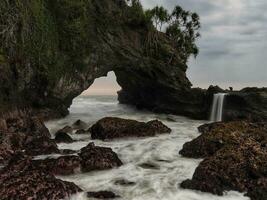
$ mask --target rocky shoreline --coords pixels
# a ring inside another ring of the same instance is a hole
[[[56,139],[52,139],[50,134],[43,121],[33,116],[31,112],[21,111],[16,111],[0,118],[0,137],[0,159],[2,167],[0,170],[0,193],[1,199],[59,199],[68,198],[75,193],[82,192],[82,189],[73,183],[60,180],[55,176],[60,175],[65,176],[80,173],[103,170],[120,167],[123,164],[118,155],[109,148],[97,146],[92,142],[78,151],[66,149],[58,149],[57,142],[71,142],[66,138],[66,134],[70,139],[72,134],[76,134],[78,130],[81,134],[89,134],[90,130],[92,135],[101,135],[100,140],[104,136],[110,139],[114,138],[135,137],[149,137],[164,133],[169,133],[171,130],[161,122],[156,120],[146,123],[136,121],[117,118],[105,118],[99,121],[88,130],[80,129],[86,128],[85,123],[80,120],[76,121],[72,126],[65,127],[57,132],[56,136],[60,134],[61,140]],[[90,191],[87,197],[102,198],[117,198],[117,195],[108,191],[98,191],[94,192]],[[47,155],[49,154],[58,155],[54,158],[39,159],[37,155]],[[123,179],[119,184],[127,184]],[[120,135],[116,134],[121,130]],[[61,134],[65,134],[63,138]]]
[[[218,195],[222,195],[226,191],[235,190],[241,192],[243,192],[253,200],[263,200],[267,198],[266,194],[267,188],[267,175],[266,171],[267,167],[267,122],[234,121],[229,122],[222,122],[204,125],[198,128],[202,135],[191,141],[185,144],[180,152],[181,155],[191,158],[204,158],[197,168],[192,178],[184,181],[181,184],[181,188],[199,190],[203,192],[207,192]]]

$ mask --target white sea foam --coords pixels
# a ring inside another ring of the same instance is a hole
[[[123,200],[220,200],[247,200],[250,199],[237,192],[228,192],[222,197],[196,191],[180,189],[179,184],[184,180],[192,177],[195,169],[201,160],[183,158],[178,153],[184,143],[191,140],[199,135],[197,127],[206,121],[195,121],[183,117],[171,115],[162,115],[138,111],[124,105],[120,105],[116,103],[116,97],[79,97],[75,99],[70,110],[70,115],[64,119],[48,122],[47,125],[52,133],[66,125],[72,124],[75,120],[80,119],[88,123],[88,127],[101,118],[107,116],[115,116],[143,121],[148,121],[154,119],[158,119],[162,121],[172,129],[172,133],[155,137],[138,139],[134,138],[106,142],[95,140],[96,145],[110,147],[116,152],[124,164],[119,168],[110,170],[76,174],[71,176],[64,176],[58,177],[64,180],[74,182],[78,185],[85,191],[90,191],[109,190],[121,196]],[[89,134],[87,135],[72,135],[73,138],[81,141],[70,144],[59,144],[60,149],[69,149],[78,150],[91,142]],[[135,185],[127,186],[123,186],[114,184],[116,180],[122,179],[136,183]],[[86,193],[81,193],[72,197],[71,200],[87,200]],[[157,166],[153,169],[146,169],[139,166],[145,162]]]

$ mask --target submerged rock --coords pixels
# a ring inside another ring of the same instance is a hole
[[[114,182],[115,185],[128,186],[132,186],[136,184],[135,182],[130,181],[123,179],[119,179]]]
[[[79,119],[78,121],[77,119],[77,121],[73,123],[72,127],[75,129],[86,129],[87,128],[87,124],[83,121]]]
[[[75,134],[79,134],[77,135],[82,134],[86,134],[87,132],[87,131],[83,129],[80,129],[76,131]]]
[[[115,193],[108,191],[99,191],[97,192],[87,192],[87,197],[95,198],[100,199],[112,199],[120,197],[115,194]]]
[[[72,137],[67,134],[68,133],[63,132],[57,132],[55,137],[55,141],[58,143],[72,143],[75,141],[71,138]]]
[[[139,122],[135,120],[124,119],[112,117],[107,117],[100,120],[90,128],[91,135],[92,139],[100,139],[102,140],[118,138],[133,137],[143,137],[154,136],[157,134],[170,133],[171,129],[166,126],[161,122],[157,120],[154,120],[146,123],[144,122]]]
[[[70,126],[65,126],[65,127],[59,130],[55,133],[55,135],[59,133],[72,133],[73,132],[73,128]]]
[[[110,169],[112,168],[121,166],[123,164],[121,160],[120,160],[115,152],[113,152],[111,148],[107,148],[103,147],[95,146],[94,143],[89,143],[86,147],[82,148],[80,153],[79,154],[79,155],[81,159],[81,168],[83,172],[87,172],[95,170],[99,170]]]
[[[5,167],[0,170],[0,195],[1,199],[5,200],[14,199],[33,199],[37,200],[42,199],[49,199],[53,200],[64,199],[70,197],[71,195],[81,191],[81,189],[73,183],[60,180],[55,177],[50,171],[39,169],[33,169],[30,164],[31,160],[30,158],[25,158],[19,157],[22,159],[13,159],[13,161],[9,163],[9,165]]]

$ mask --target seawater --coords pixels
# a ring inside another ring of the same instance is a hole
[[[81,135],[77,135],[73,134],[72,137],[78,141],[71,144],[60,144],[58,148],[78,150],[85,146],[90,142],[95,142],[96,145],[112,148],[118,155],[124,165],[118,168],[102,171],[96,171],[88,173],[80,173],[69,176],[60,176],[59,178],[63,180],[74,182],[85,191],[95,191],[106,190],[111,191],[121,196],[120,200],[248,200],[249,198],[245,197],[240,193],[231,191],[226,193],[221,197],[210,194],[197,191],[181,189],[178,185],[185,179],[191,178],[196,168],[201,161],[200,159],[189,159],[181,157],[178,152],[182,147],[184,143],[200,135],[196,127],[208,121],[198,121],[179,116],[160,114],[156,114],[144,111],[140,111],[128,106],[118,104],[115,96],[80,96],[74,100],[70,110],[70,115],[63,119],[50,121],[46,124],[52,133],[66,125],[70,125],[79,118],[88,123],[88,127],[100,119],[107,116],[112,116],[145,121],[156,119],[160,120],[172,129],[172,133],[149,138],[141,138],[117,139],[113,141],[105,142],[97,140],[92,141],[89,134]],[[129,186],[116,185],[115,182],[122,179],[136,183]],[[72,200],[87,200],[86,193],[81,193],[70,198]],[[156,167],[150,169],[139,167],[143,163],[150,164]]]

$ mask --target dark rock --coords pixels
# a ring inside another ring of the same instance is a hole
[[[108,191],[100,191],[96,192],[87,192],[87,197],[101,199],[112,199],[120,197],[118,196],[112,192]]]
[[[82,148],[80,153],[79,154],[80,157],[82,161],[81,162],[82,170],[83,172],[87,172],[95,170],[99,170],[110,169],[112,168],[121,166],[123,164],[115,152],[113,152],[111,148],[99,147],[94,145],[94,143],[89,143],[86,147]]]
[[[30,164],[31,160],[30,158],[24,158],[23,160],[20,155],[20,159],[14,159],[9,165],[5,167],[0,170],[0,193],[1,199],[5,200],[12,199],[49,199],[53,200],[64,199],[70,197],[71,195],[81,191],[81,189],[73,183],[68,182],[57,179],[55,176],[48,171],[44,171],[39,169],[32,169]]]
[[[58,153],[60,152],[55,141],[47,137],[41,137],[35,138],[33,137],[32,139],[28,140],[25,142],[25,146],[24,148],[27,154],[30,155],[42,155],[49,154]]]
[[[161,168],[157,165],[153,163],[143,163],[139,165],[141,167],[145,169],[150,169],[157,170]]]
[[[235,121],[231,122],[224,122],[202,125],[199,129],[203,134],[191,142],[186,143],[180,153],[185,156],[197,158],[202,157],[206,157],[196,169],[194,174],[191,180],[186,180],[181,183],[182,188],[199,190],[204,192],[208,192],[222,196],[224,191],[234,190],[245,193],[254,200],[258,200],[265,199],[267,192],[267,169],[267,123],[263,122]]]
[[[76,131],[75,134],[86,134],[88,132],[83,129],[80,129]]]
[[[45,154],[58,153],[59,151],[55,142],[50,139],[50,134],[48,130],[40,119],[32,116],[31,112],[17,110],[9,113],[1,118],[0,119],[1,123],[0,130],[0,160],[5,163],[7,163],[14,153],[18,151],[23,151],[30,155],[38,155]]]
[[[247,196],[249,196],[251,200],[266,200],[267,198],[267,178],[261,178],[259,179],[258,179],[253,187],[249,188],[248,191]]]
[[[57,132],[55,137],[55,141],[58,143],[73,143],[74,141],[67,133],[63,132]]]
[[[266,148],[261,146],[259,143],[252,139],[248,138],[241,141],[236,145],[230,145],[225,147],[218,151],[212,156],[208,157],[203,161],[200,164],[197,168],[193,176],[192,180],[187,180],[181,184],[181,187],[189,189],[193,189],[200,190],[204,192],[208,192],[219,195],[223,195],[223,191],[236,190],[242,192],[247,192],[249,188],[255,187],[258,179],[266,177],[267,173],[267,152]]]
[[[225,98],[225,100],[223,118],[226,121],[245,119],[247,119],[253,121],[267,121],[267,88],[244,88],[244,89],[240,91],[230,92]]]
[[[70,175],[75,173],[80,172],[80,168],[81,160],[78,156],[61,156],[61,157],[54,159],[51,158],[43,160],[32,160],[32,162],[31,164],[34,169],[41,169],[45,171],[49,171],[51,173],[55,175]]]
[[[115,185],[128,186],[132,186],[136,184],[135,182],[130,181],[123,179],[118,179],[120,180],[116,180],[114,183]]]
[[[125,119],[111,117],[107,117],[100,120],[90,128],[91,135],[92,139],[100,139],[102,140],[118,138],[131,137],[143,137],[154,136],[157,134],[166,133],[170,133],[172,129],[170,129],[161,122],[157,120],[151,121],[146,123],[133,120]]]
[[[73,128],[69,126],[65,126],[65,127],[57,131],[55,134],[56,135],[59,133],[72,133],[73,132]]]
[[[81,120],[77,120],[77,121],[73,123],[72,127],[75,129],[86,129],[87,128],[87,124],[83,121]]]
[[[246,121],[234,121],[232,122],[222,122],[203,125],[199,127],[199,131],[203,133],[198,137],[190,142],[184,143],[182,151],[181,149],[180,154],[186,157],[195,158],[202,158],[213,155],[216,151],[220,150],[223,146],[237,144],[244,138],[252,138],[257,141],[263,145],[267,145],[267,124],[259,122],[257,123],[253,123]]]
[[[70,154],[74,154],[78,152],[78,151],[73,150],[69,149],[61,149],[60,152],[62,154],[66,154],[66,155]]]

